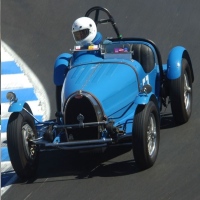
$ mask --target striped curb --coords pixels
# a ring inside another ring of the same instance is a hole
[[[49,118],[50,114],[49,113],[49,104],[47,100],[48,99],[44,89],[41,87],[42,85],[38,79],[21,59],[1,40],[1,195],[3,195],[17,178],[17,176],[14,171],[12,167],[8,153],[6,137],[6,132],[8,120],[11,113],[8,113],[8,109],[10,104],[6,98],[6,94],[10,91],[14,92],[19,100],[26,101],[30,106],[33,112],[33,114],[38,120],[43,121]]]

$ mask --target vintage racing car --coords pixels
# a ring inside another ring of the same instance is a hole
[[[150,40],[139,38],[123,38],[120,33],[113,18],[107,9],[100,7],[93,7],[86,12],[86,17],[95,14],[94,20],[96,24],[111,23],[117,36],[116,38],[108,38],[99,45],[89,45],[86,49],[85,47],[75,46],[71,53],[63,53],[56,60],[54,68],[54,82],[56,86],[56,94],[57,108],[56,119],[40,122],[33,116],[31,109],[27,103],[18,101],[16,95],[12,92],[7,93],[7,97],[10,102],[9,112],[12,112],[9,119],[7,130],[7,142],[10,159],[14,169],[21,179],[27,179],[34,175],[37,169],[39,153],[41,149],[85,150],[91,150],[99,148],[108,148],[115,145],[132,145],[133,153],[136,164],[143,170],[152,166],[155,162],[158,154],[160,134],[160,113],[164,105],[165,107],[169,98],[174,119],[177,124],[182,124],[187,122],[191,116],[192,108],[192,85],[194,77],[191,60],[188,52],[183,46],[176,46],[170,51],[166,65],[162,63],[160,52],[155,44]],[[109,17],[106,19],[99,19],[99,12],[103,12]]]

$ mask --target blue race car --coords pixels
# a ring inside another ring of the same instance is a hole
[[[13,113],[10,116],[7,129],[7,139],[8,149],[12,165],[18,176],[23,179],[27,179],[34,175],[37,169],[39,152],[46,149],[83,150],[105,149],[112,146],[131,145],[133,150],[134,159],[141,170],[149,168],[155,163],[159,149],[160,129],[160,113],[163,106],[166,106],[167,100],[170,99],[171,107],[174,120],[177,124],[182,124],[187,122],[191,116],[192,108],[192,85],[194,77],[191,60],[188,52],[183,46],[177,46],[172,49],[168,57],[167,64],[162,64],[161,55],[156,45],[150,40],[139,38],[123,38],[119,32],[114,19],[106,8],[99,7],[93,7],[86,12],[85,17],[89,17],[93,12],[95,15],[94,20],[95,24],[111,23],[117,36],[116,38],[109,38],[100,43],[93,43],[86,45],[76,45],[70,54],[66,53],[61,54],[56,60],[54,70],[54,82],[56,86],[56,94],[57,108],[56,119],[43,122],[39,122],[33,115],[30,106],[25,102],[17,101],[16,95],[12,92],[7,93],[7,97],[11,103],[8,111]],[[79,32],[76,31],[75,36],[77,42],[84,33],[88,35],[90,29]],[[99,13],[103,12],[107,15],[108,19],[99,19]],[[74,29],[83,27],[75,25]]]

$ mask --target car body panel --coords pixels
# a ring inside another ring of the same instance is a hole
[[[64,85],[65,91],[63,91],[64,95],[63,98],[66,99],[73,93],[80,90],[91,93],[94,96],[99,100],[106,111],[107,115],[109,115],[119,107],[119,105],[124,106],[133,101],[138,92],[138,84],[135,72],[128,66],[123,64],[113,63],[98,63],[94,64],[87,64],[72,68],[68,73]],[[112,108],[113,105],[116,108]]]
[[[64,53],[60,55],[59,55],[54,65],[54,84],[58,86],[62,85],[64,81],[65,77],[67,73],[68,68],[70,59],[71,59],[72,55],[68,53]]]
[[[181,68],[182,64],[181,66],[182,61],[183,53],[185,50],[185,48],[180,46],[176,46],[178,47],[174,47],[170,52],[168,57],[167,68],[167,78],[170,79],[176,79],[180,77],[181,73]]]
[[[8,111],[9,112],[18,112],[22,111],[23,108],[25,103],[24,101],[18,101],[14,102],[9,106]]]

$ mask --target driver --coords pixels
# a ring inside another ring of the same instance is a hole
[[[75,41],[77,45],[81,46],[82,47],[86,47],[90,45],[97,45],[101,43],[102,39],[102,35],[98,32],[97,33],[97,28],[95,23],[91,18],[87,17],[82,17],[75,20],[72,26],[72,33]]]

